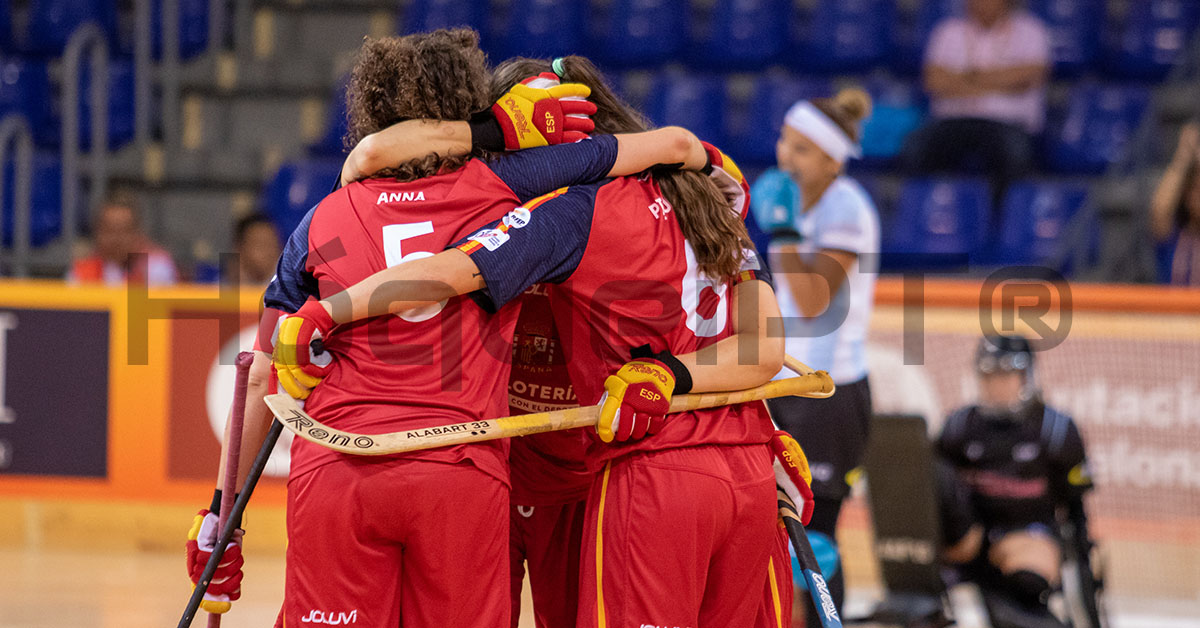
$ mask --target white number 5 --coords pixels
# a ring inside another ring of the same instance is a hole
[[[435,231],[431,220],[417,223],[408,223],[385,225],[382,229],[383,246],[386,264],[389,268],[396,265],[415,260],[433,256],[434,253],[426,251],[415,251],[405,254],[402,250],[402,244],[403,240],[419,236],[431,234]],[[448,301],[444,300],[439,303],[419,308],[415,308],[396,314],[401,318],[409,322],[421,322],[429,319],[440,313]]]

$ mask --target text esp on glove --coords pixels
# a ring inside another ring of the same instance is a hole
[[[283,318],[279,325],[278,339],[274,347],[273,362],[279,383],[289,395],[297,399],[306,399],[311,391],[325,376],[331,361],[331,355],[323,349],[322,341],[334,326],[334,321],[318,300],[310,299],[298,311]]]
[[[244,561],[241,550],[241,541],[245,531],[238,528],[221,558],[221,562],[214,574],[201,603],[201,609],[211,613],[226,613],[230,608],[232,602],[240,598],[240,585],[243,578],[242,568]],[[187,550],[187,565],[188,575],[194,586],[198,583],[215,546],[218,536],[218,514],[202,508],[195,517],[188,533]]]
[[[777,431],[768,443],[773,455],[773,465],[777,484],[792,500],[801,516],[801,523],[806,526],[810,522],[814,507],[811,485],[812,477],[806,456],[797,441],[785,431]]]
[[[709,176],[718,187],[724,195],[731,208],[745,220],[749,205],[750,186],[737,164],[727,155],[710,143],[701,141],[707,155],[708,163],[702,172]]]
[[[601,413],[597,428],[598,434],[603,442],[636,440],[657,432],[665,418],[675,386],[675,376],[663,362],[648,358],[641,358],[627,363],[604,381],[605,392],[600,401]]]
[[[529,78],[514,86],[496,101],[491,110],[502,130],[506,150],[514,150],[575,142],[583,139],[594,130],[594,124],[588,116],[596,113],[596,106],[586,100],[590,93],[590,88],[583,84],[571,83],[562,84],[554,73],[543,73]]]

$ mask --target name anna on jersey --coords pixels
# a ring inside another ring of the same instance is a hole
[[[423,190],[414,192],[408,191],[404,192],[381,192],[377,200],[377,205],[389,203],[403,202],[426,201]]]

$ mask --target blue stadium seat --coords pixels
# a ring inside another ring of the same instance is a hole
[[[1150,95],[1146,88],[1134,86],[1104,86],[1093,84],[1079,84],[1072,90],[1067,108],[1062,116],[1052,116],[1044,135],[1046,162],[1051,169],[1064,173],[1101,174],[1108,166],[1121,158],[1128,142],[1136,130],[1148,106]]]
[[[588,5],[577,2],[561,2],[557,0],[511,0],[501,5],[495,5],[496,13],[494,19],[489,21],[493,27],[489,33],[489,54],[494,58],[500,59],[517,56],[552,58],[580,52],[584,41],[584,15]]]
[[[291,234],[306,213],[329,193],[340,175],[341,159],[315,158],[309,160],[293,161],[284,163],[263,190],[262,205],[281,234]]]
[[[309,147],[309,152],[315,155],[345,155],[343,139],[347,131],[348,121],[347,114],[346,91],[349,79],[348,74],[340,79],[329,104],[329,111],[326,124],[326,132],[322,137]]]
[[[894,23],[891,28],[893,56],[891,66],[899,72],[906,74],[918,74],[921,70],[926,46],[931,35],[938,22],[947,17],[964,14],[965,0],[926,0],[919,3],[915,12],[898,12]]]
[[[838,73],[863,71],[885,60],[891,53],[891,35],[896,17],[895,0],[818,0],[812,12],[795,20],[793,29],[794,63],[801,69],[813,71]]]
[[[722,69],[759,69],[785,52],[787,41],[787,26],[790,21],[791,0],[716,0],[712,3],[691,3],[691,43],[688,47],[689,58],[696,67]]]
[[[831,96],[833,88],[831,81],[819,78],[799,78],[785,74],[768,73],[756,78],[749,93],[740,95],[746,99],[735,99],[726,108],[725,131],[726,143],[720,147],[729,153],[743,168],[775,164],[775,147],[785,114],[794,103],[800,100]]]
[[[667,72],[657,76],[644,110],[657,125],[677,125],[689,129],[701,139],[719,146],[724,142],[723,130],[725,91],[724,83],[719,76],[700,74],[686,74],[679,72]]]
[[[402,19],[398,20],[405,33],[424,32],[442,28],[448,28],[460,26],[470,26],[482,32],[487,10],[487,0],[411,0],[403,10]]]
[[[46,245],[60,234],[62,225],[61,220],[61,164],[57,155],[53,153],[39,151],[34,154],[31,199],[31,240],[34,247]],[[15,188],[14,184],[15,166],[11,160],[4,164],[5,172],[5,185],[3,191],[3,241],[6,246],[11,246],[13,241],[14,216],[13,207]]]
[[[1067,228],[1072,218],[1084,204],[1088,191],[1086,185],[1070,183],[1049,183],[1021,182],[1008,187],[1003,201],[1002,220],[991,258],[996,263],[1010,265],[1027,265],[1046,262],[1056,253],[1067,234]]]
[[[1200,4],[1192,0],[1138,0],[1126,4],[1127,10],[1123,13],[1114,13],[1109,16],[1109,36],[1106,40],[1106,71],[1118,77],[1158,80],[1164,77],[1175,63],[1183,58],[1188,43],[1200,20]]]
[[[0,0],[0,51],[8,52],[12,50],[13,37],[12,24],[12,9],[10,0]]]
[[[884,232],[883,247],[885,253],[915,256],[949,256],[942,261],[916,265],[961,265],[968,256],[972,262],[979,258],[990,214],[990,189],[984,181],[966,179],[915,179],[907,182],[903,187],[889,226]]]
[[[1062,76],[1077,76],[1091,68],[1096,59],[1104,26],[1105,10],[1104,3],[1093,0],[1033,0],[1029,8],[1046,23],[1049,30],[1055,74]]]
[[[52,99],[51,87],[46,61],[9,56],[0,61],[0,115],[11,113],[20,113],[28,118],[32,131],[51,126],[50,103]]]
[[[189,59],[204,52],[208,46],[209,30],[209,0],[179,0],[180,25],[179,29],[180,59]],[[156,0],[151,6],[152,42],[152,53],[155,59],[161,59],[162,49],[162,0]]]
[[[109,68],[108,143],[111,150],[123,145],[133,139],[135,130],[135,86],[133,64],[131,59],[111,59]],[[81,74],[79,111],[80,119],[80,134],[84,149],[90,149],[91,135],[91,109],[88,97],[91,81],[90,67],[86,63]]]
[[[911,81],[895,80],[882,77],[875,77],[868,81],[866,87],[873,100],[873,111],[862,127],[861,144],[863,153],[862,166],[873,167],[887,165],[899,152],[907,136],[921,124],[924,115],[925,101],[924,94],[918,85]]]
[[[115,149],[132,140],[135,132],[135,83],[132,60],[125,58],[110,59],[108,79],[109,100],[108,111],[108,149]],[[62,108],[67,104],[62,101],[62,88],[55,90],[55,105],[45,114],[44,123],[35,128],[35,139],[40,146],[58,149],[62,147]],[[89,97],[91,81],[90,64],[84,64],[80,71],[78,108],[79,116],[79,130],[81,146],[86,150],[91,150],[91,107]]]
[[[668,0],[613,0],[602,2],[593,0],[589,3],[588,32],[592,56],[597,62],[614,67],[630,67],[657,64],[670,60],[678,54],[684,42],[687,12]]]
[[[81,25],[88,22],[97,22],[108,37],[110,44],[116,43],[117,19],[116,0],[30,0],[28,25],[20,47],[23,51],[34,54],[57,55],[62,53],[71,34]]]

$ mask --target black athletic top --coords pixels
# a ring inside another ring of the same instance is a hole
[[[1092,486],[1085,464],[1084,444],[1077,428],[1069,416],[1036,401],[1020,421],[985,417],[973,406],[962,408],[949,415],[937,442],[938,451],[956,470],[960,478],[970,489],[972,507],[985,528],[1013,528],[1041,522],[1054,528],[1056,509]]]

